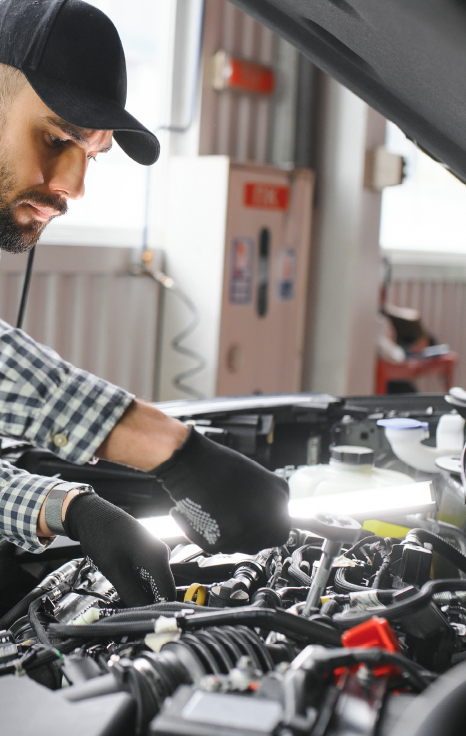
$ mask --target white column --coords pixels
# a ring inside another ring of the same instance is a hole
[[[363,189],[366,147],[375,145],[375,136],[372,131],[373,113],[366,104],[331,78],[326,78],[323,103],[322,142],[318,172],[317,227],[313,249],[315,255],[311,269],[316,269],[312,302],[314,310],[310,383],[306,388],[316,391],[326,391],[338,395],[372,393],[375,355],[378,275],[378,227],[380,212],[380,195]],[[377,116],[375,128],[379,137],[382,128],[382,140],[377,140],[376,144],[383,144],[383,118]]]

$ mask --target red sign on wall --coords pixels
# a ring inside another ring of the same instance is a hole
[[[244,189],[244,205],[248,207],[252,207],[273,210],[287,210],[289,202],[289,187],[262,183],[246,183]]]
[[[228,87],[241,91],[269,95],[273,93],[275,82],[273,70],[266,66],[252,62],[230,57],[230,65],[231,73],[228,80]]]

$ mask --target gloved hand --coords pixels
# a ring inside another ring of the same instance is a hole
[[[166,599],[173,600],[177,597],[174,581],[169,564],[169,549],[166,544],[152,535],[135,519],[125,512],[95,494],[76,495],[69,504],[63,525],[68,536],[72,539],[80,542],[84,557],[88,556],[105,577],[112,583],[124,605],[129,607],[146,605]]]
[[[169,459],[157,467],[152,472],[176,504],[171,513],[188,538],[207,551],[229,553],[240,552],[252,554],[262,549],[283,544],[287,541],[290,525],[288,510],[288,485],[285,481],[248,458],[230,449],[215,443],[191,428],[186,440]]]

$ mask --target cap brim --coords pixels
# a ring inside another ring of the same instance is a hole
[[[156,162],[160,153],[160,143],[154,134],[146,128],[121,106],[115,101],[92,92],[88,92],[41,73],[27,69],[23,69],[24,74],[34,90],[44,103],[57,115],[68,123],[87,129],[98,130],[113,130],[115,139],[125,153],[138,163],[148,166]]]

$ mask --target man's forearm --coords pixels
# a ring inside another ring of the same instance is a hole
[[[132,403],[96,452],[97,457],[147,471],[151,470],[170,458],[173,453],[184,441],[188,433],[188,428],[178,420],[166,415],[153,406],[136,399]]]
[[[184,442],[189,428],[177,420],[164,414],[151,405],[135,399],[96,452],[97,457],[147,471],[151,470],[171,457],[172,453]],[[39,537],[48,537],[53,536],[45,521],[45,500],[38,516],[37,532]],[[71,489],[65,498],[62,507],[62,521],[64,521],[68,506],[72,499],[79,491]]]

